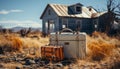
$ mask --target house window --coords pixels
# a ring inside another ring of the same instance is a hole
[[[48,15],[51,15],[51,10],[48,10]]]
[[[45,25],[45,30],[47,34],[48,32],[48,22],[46,22]]]
[[[76,6],[76,12],[81,12],[81,7],[80,6]]]
[[[54,20],[50,20],[49,22],[50,26],[50,30],[53,31],[54,31]]]
[[[48,20],[48,23],[46,23],[46,27],[47,29],[46,28],[47,33],[55,32],[54,31],[55,25],[54,20]]]
[[[62,28],[68,28],[68,20],[66,19],[62,19]]]
[[[77,20],[76,23],[76,30],[80,30],[82,27],[82,20]]]
[[[94,19],[93,22],[95,30],[96,28],[97,30],[98,24],[98,19]]]

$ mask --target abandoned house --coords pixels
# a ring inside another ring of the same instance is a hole
[[[64,28],[69,28],[73,30],[74,31],[78,31],[85,32],[89,34],[96,30],[104,31],[104,26],[106,15],[105,16],[106,12],[97,12],[94,8],[90,6],[86,7],[79,3],[72,5],[68,5],[52,4],[48,4],[43,12],[43,13],[40,18],[41,20],[42,18],[42,32],[48,34],[52,32],[54,32],[62,30]]]

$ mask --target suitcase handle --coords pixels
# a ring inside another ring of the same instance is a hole
[[[60,31],[60,34],[67,31],[68,33],[68,31],[74,34],[75,32],[68,28],[64,28],[64,29]]]

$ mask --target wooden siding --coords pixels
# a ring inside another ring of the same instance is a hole
[[[57,15],[51,7],[48,7],[45,12],[42,19],[42,31],[45,33],[49,33],[54,32],[59,30],[59,19]],[[46,22],[47,23],[51,20],[55,21],[54,22],[54,31],[48,32],[49,31],[46,26]],[[49,16],[49,12],[50,10],[50,14]]]
[[[78,31],[78,30],[82,32],[86,32],[86,33],[90,34],[95,30],[95,26],[93,21],[95,20],[93,19],[98,19],[98,27],[97,27],[99,31],[104,31],[105,27],[106,20],[106,16],[101,14],[100,16],[93,18],[91,18],[92,13],[91,12],[90,10],[89,12],[89,8],[81,6],[82,7],[81,12],[80,14],[75,13],[75,8],[77,5],[77,4],[69,6],[61,5],[54,4],[51,4],[47,5],[47,6],[44,12],[41,17],[42,21],[42,31],[47,34],[52,32],[56,32],[62,30],[63,28],[63,21],[61,20],[66,19],[67,19],[68,27],[69,28],[73,30],[74,31]],[[52,21],[53,19],[54,27],[52,31],[50,30],[50,25],[48,25],[49,28],[47,28],[46,23],[52,24],[50,23],[51,19]],[[79,21],[81,21],[80,23],[80,27],[81,28],[77,29],[78,26],[77,21],[81,20]],[[97,13],[94,9],[92,12]],[[49,12],[50,10],[50,14]]]
[[[64,18],[67,19],[68,21],[68,28],[72,29],[73,31],[77,31],[77,23],[76,25],[77,20],[80,20],[81,22],[82,27],[81,27],[79,31],[88,33],[89,34],[93,32],[94,30],[94,24],[92,23],[92,19],[83,18]],[[59,30],[62,30],[62,19],[65,19],[63,18],[65,17],[61,17],[60,19],[59,17]]]
[[[92,19],[84,19],[86,18],[82,19],[82,23],[83,21],[82,26],[81,32],[85,32],[89,34],[91,34],[94,30],[94,25],[92,21]]]

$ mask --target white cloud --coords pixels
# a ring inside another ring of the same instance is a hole
[[[17,26],[26,27],[41,27],[41,24],[38,22],[30,20],[21,21],[13,20],[6,20],[4,21],[3,19],[1,22],[0,20],[0,25],[4,26],[5,27],[9,27],[9,28]]]
[[[8,14],[9,12],[10,11],[3,10],[1,12],[0,10],[0,14]]]
[[[13,24],[17,23],[15,24],[24,23],[22,24],[27,23],[38,23],[36,21],[28,20],[23,21],[13,20],[1,20],[0,23],[15,23]]]
[[[19,10],[15,9],[17,10],[9,10],[12,12],[23,12],[23,10]]]
[[[17,12],[15,13],[22,12],[23,12],[23,10],[13,9],[15,10],[2,10],[1,9],[0,14],[5,14],[14,13]]]

